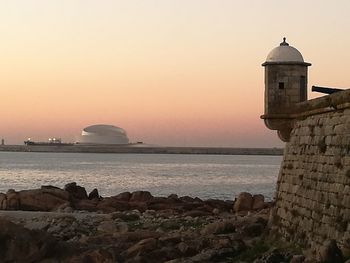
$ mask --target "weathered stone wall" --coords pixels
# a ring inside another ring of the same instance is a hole
[[[271,217],[271,221],[279,233],[287,240],[303,246],[315,248],[320,245],[326,240],[334,238],[345,253],[350,247],[350,124],[350,109],[346,101],[350,101],[349,90],[342,95],[328,96],[311,102],[315,107],[311,107],[313,111],[308,113],[304,111],[294,122],[290,140],[286,146],[277,185],[276,200],[276,205]],[[323,105],[324,101],[333,101],[330,99],[342,96],[344,99],[338,103],[344,106],[320,107],[317,111],[317,104]]]

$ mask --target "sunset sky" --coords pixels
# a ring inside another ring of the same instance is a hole
[[[131,140],[161,145],[192,146],[270,147],[283,146],[275,132],[267,129],[259,117],[263,112],[264,81],[262,64],[270,50],[279,44],[283,37],[303,54],[305,61],[313,63],[309,70],[309,92],[311,85],[338,87],[350,87],[349,63],[350,59],[350,1],[296,0],[285,1],[277,0],[236,1],[231,0],[67,0],[0,0],[0,99],[0,138],[4,138],[8,144],[19,144],[29,136],[35,140],[46,140],[50,137],[60,137],[66,141],[73,141],[85,126],[104,123],[124,127]]]

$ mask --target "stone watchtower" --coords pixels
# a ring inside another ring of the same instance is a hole
[[[286,38],[283,38],[283,42],[277,47],[272,50],[268,55],[266,61],[261,65],[265,67],[265,114],[260,118],[263,118],[266,126],[270,129],[278,131],[279,138],[283,141],[288,141],[291,129],[291,114],[293,111],[293,105],[300,102],[307,100],[307,89],[308,67],[312,64],[304,62],[302,55],[297,49],[291,46],[286,42]]]

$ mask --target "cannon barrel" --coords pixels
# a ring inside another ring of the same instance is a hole
[[[312,86],[312,91],[314,92],[318,92],[328,94],[332,94],[336,92],[342,91],[342,89],[335,88],[323,87],[316,86]]]

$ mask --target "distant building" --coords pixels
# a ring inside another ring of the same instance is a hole
[[[100,124],[96,125],[89,126],[83,129],[81,135],[76,137],[75,144],[101,144],[108,145],[106,144],[120,145],[124,145],[129,144],[129,140],[126,132],[124,129],[111,125]]]

